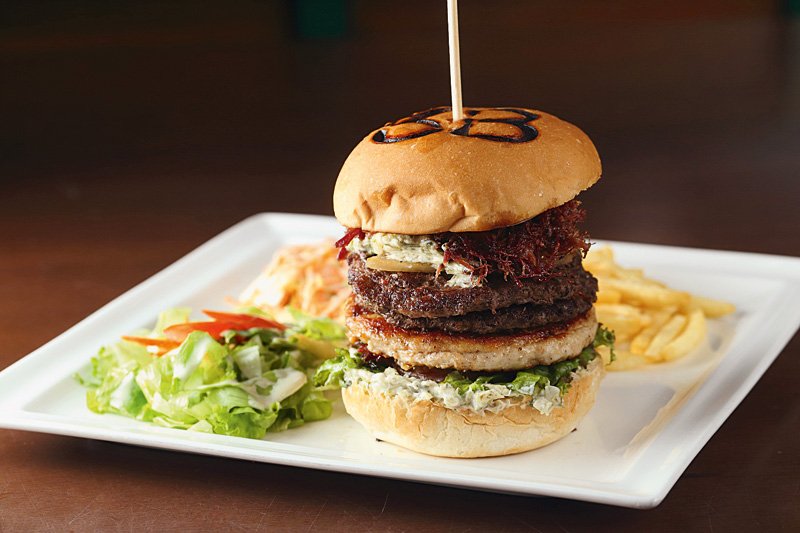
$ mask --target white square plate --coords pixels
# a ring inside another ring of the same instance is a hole
[[[225,297],[235,297],[257,275],[280,245],[319,241],[323,236],[341,236],[342,228],[330,217],[263,213],[241,222],[104,307],[74,327],[0,373],[0,427],[82,437],[210,455],[512,493],[543,495],[643,508],[657,505],[703,446],[769,367],[800,324],[800,259],[795,258],[612,242],[619,263],[646,269],[646,274],[679,289],[734,302],[737,313],[710,322],[708,339],[699,349],[681,360],[638,371],[610,373],[602,385],[595,406],[576,431],[544,449],[506,457],[465,460],[427,457],[372,438],[336,404],[332,418],[257,440],[167,429],[113,415],[96,415],[85,407],[85,391],[73,378],[74,372],[83,371],[100,346],[116,341],[120,335],[152,324],[160,310],[180,305],[226,310]]]

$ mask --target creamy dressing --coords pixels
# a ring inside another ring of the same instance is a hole
[[[125,408],[125,403],[132,395],[136,385],[135,378],[135,372],[131,371],[121,381],[119,385],[112,393],[110,397],[109,404],[112,407],[121,410]]]
[[[238,349],[233,352],[232,356],[239,368],[242,374],[246,379],[255,378],[261,376],[263,372],[260,353],[258,345],[252,345],[247,347]]]
[[[283,368],[270,371],[267,375],[274,374],[275,381],[267,377],[260,376],[251,378],[241,382],[234,379],[223,380],[212,384],[196,387],[196,390],[205,390],[230,386],[238,387],[250,395],[248,402],[251,407],[264,410],[269,408],[273,403],[281,401],[298,391],[309,379],[304,372],[291,368]],[[258,389],[267,391],[266,395],[262,394]]]
[[[379,374],[366,369],[347,369],[345,375],[345,381],[365,385],[371,393],[401,396],[413,401],[420,400],[432,401],[450,409],[467,409],[477,412],[497,412],[525,398],[530,398],[531,394],[524,394],[499,384],[487,384],[477,391],[469,390],[462,394],[448,384],[400,375],[394,368],[388,368]],[[530,406],[547,416],[555,407],[563,407],[560,388],[549,385],[534,395]]]
[[[237,384],[239,387],[250,395],[249,403],[251,407],[259,409],[268,409],[274,402],[279,402],[298,391],[307,381],[307,377],[305,373],[291,368],[284,368],[270,371],[275,374],[276,382],[264,377],[253,378]],[[265,389],[269,391],[266,396],[259,393],[258,388]]]
[[[392,260],[412,263],[427,264],[437,269],[444,261],[444,250],[428,236],[422,235],[407,235],[387,233],[373,233],[368,235],[363,239],[356,237],[345,248],[350,252],[363,252],[368,256],[377,256]],[[449,260],[444,266],[444,272],[451,276],[447,283],[448,286],[464,288],[470,288],[478,284],[478,278],[472,276],[464,266]]]
[[[187,381],[197,368],[212,344],[216,344],[215,340],[209,336],[205,336],[198,339],[191,352],[185,361],[176,358],[173,368],[173,376],[183,382]]]

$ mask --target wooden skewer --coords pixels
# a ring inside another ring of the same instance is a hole
[[[447,0],[448,14],[448,24],[450,67],[452,110],[453,122],[464,119],[461,86],[460,57],[457,4],[457,0]]]

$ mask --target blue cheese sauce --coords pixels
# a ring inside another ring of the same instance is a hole
[[[528,401],[532,394],[531,406],[544,415],[548,415],[554,408],[563,406],[560,388],[549,385],[537,393],[530,391],[518,392],[500,384],[487,384],[477,391],[468,390],[463,394],[459,394],[458,390],[448,384],[401,375],[394,368],[388,368],[382,372],[376,373],[366,369],[348,369],[345,374],[345,382],[358,383],[368,388],[370,393],[402,396],[412,401],[421,400],[428,400],[450,409],[467,409],[477,412],[486,411],[496,413],[513,404],[518,403],[524,398]]]
[[[391,260],[429,265],[436,269],[444,263],[444,250],[428,236],[422,235],[407,235],[387,233],[372,233],[363,239],[356,237],[345,248],[350,252],[364,252],[368,257],[376,256]],[[444,272],[450,276],[447,285],[452,287],[469,288],[476,286],[479,280],[468,272],[467,268],[453,261],[448,261],[444,266]]]

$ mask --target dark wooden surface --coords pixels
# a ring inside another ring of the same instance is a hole
[[[340,165],[353,145],[372,128],[416,110],[449,103],[444,2],[351,2],[344,36],[315,40],[292,25],[289,3],[72,3],[40,3],[0,7],[0,369],[5,368],[119,295],[249,214],[268,211],[332,214],[330,194]],[[595,140],[604,162],[604,179],[582,198],[589,212],[588,229],[599,238],[800,256],[800,25],[776,5],[756,2],[461,2],[464,98],[468,105],[516,105],[544,109],[581,126]],[[800,400],[796,392],[800,363],[800,339],[796,335],[758,384],[695,459],[662,504],[654,510],[638,511],[558,499],[511,496],[161,451],[73,438],[0,429],[0,530],[398,530],[671,531],[797,530],[800,526]]]

